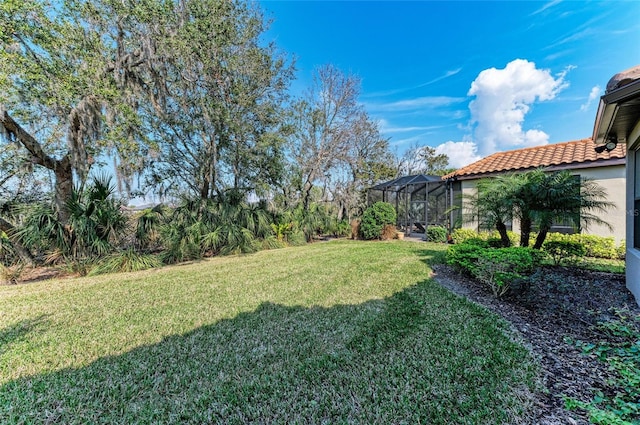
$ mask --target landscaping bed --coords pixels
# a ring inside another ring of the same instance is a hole
[[[475,280],[461,275],[449,266],[434,265],[434,279],[448,289],[495,312],[510,322],[542,366],[542,380],[547,392],[538,395],[538,416],[531,422],[537,424],[589,424],[585,412],[570,412],[565,409],[565,396],[586,402],[592,400],[595,391],[600,390],[606,395],[613,392],[607,382],[612,376],[606,364],[591,356],[584,355],[574,342],[581,341],[595,344],[605,336],[597,327],[597,323],[616,319],[621,310],[637,316],[640,311],[631,294],[626,288],[624,275],[564,267],[544,267],[532,277],[532,286],[517,288],[508,296],[498,300],[487,287]]]

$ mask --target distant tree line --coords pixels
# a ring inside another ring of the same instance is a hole
[[[168,262],[216,254],[256,249],[257,245],[312,238],[319,232],[348,232],[345,222],[364,211],[366,187],[417,168],[394,155],[378,127],[359,102],[360,80],[328,64],[317,69],[311,87],[297,99],[288,93],[295,75],[295,63],[274,44],[262,42],[268,23],[257,4],[232,0],[109,0],[15,1],[0,3],[0,259],[5,264],[56,261],[92,262],[125,252],[143,255],[161,251]],[[161,205],[133,216],[123,213],[127,200],[142,195],[152,195]],[[446,160],[437,156],[436,163],[446,168]]]

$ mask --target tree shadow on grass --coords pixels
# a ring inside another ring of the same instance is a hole
[[[441,247],[435,248],[428,247],[422,248],[418,251],[418,254],[421,258],[421,260],[431,267],[438,264],[446,264],[446,255],[447,249],[449,245],[441,244]]]
[[[47,315],[41,315],[35,318],[21,321],[4,328],[0,329],[0,355],[7,351],[10,345],[26,337],[30,333],[36,331],[46,325],[46,320]]]
[[[491,315],[448,296],[431,282],[425,281],[382,300],[373,300],[357,305],[302,308],[263,303],[254,311],[199,328],[186,334],[167,337],[157,344],[140,347],[120,355],[102,358],[84,367],[19,379],[0,386],[0,423],[225,423],[352,423],[471,424],[516,422],[528,398],[527,382],[533,378],[532,369],[528,367],[526,351],[509,340]],[[522,390],[522,397],[513,397],[514,389]]]

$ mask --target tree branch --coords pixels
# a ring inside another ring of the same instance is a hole
[[[2,125],[11,138],[21,143],[32,155],[34,163],[55,171],[59,163],[59,161],[46,154],[43,150],[41,144],[29,133],[20,126],[9,114],[5,109],[3,105],[0,105],[0,125]]]

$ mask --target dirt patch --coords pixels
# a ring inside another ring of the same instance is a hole
[[[76,277],[79,275],[53,267],[35,267],[33,268],[27,267],[20,270],[16,275],[15,280],[7,281],[0,278],[0,284],[21,284],[53,279],[58,279]]]
[[[498,300],[481,283],[459,274],[449,266],[439,265],[433,267],[435,280],[448,289],[495,312],[511,323],[513,328],[540,363],[542,367],[542,380],[546,390],[537,395],[537,411],[531,424],[589,424],[586,416],[579,412],[569,412],[565,409],[563,395],[590,402],[595,388],[607,393],[611,391],[606,382],[610,374],[605,364],[585,355],[570,342],[577,340],[588,342],[596,342],[604,337],[595,326],[600,322],[616,318],[615,309],[627,309],[633,314],[640,314],[640,310],[631,293],[626,289],[624,275],[560,267],[546,267],[537,272],[532,279],[533,284],[515,288],[514,294]]]

